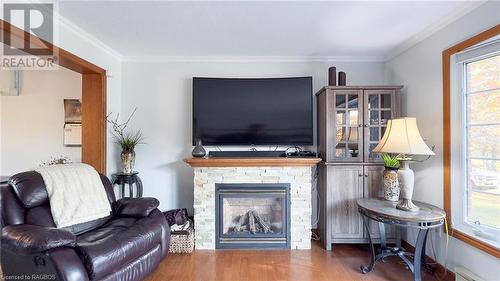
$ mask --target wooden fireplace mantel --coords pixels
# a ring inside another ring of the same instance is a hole
[[[301,158],[271,157],[237,157],[239,158],[233,157],[221,157],[213,158],[206,157],[202,158],[188,158],[183,160],[192,167],[296,167],[300,166],[313,167],[322,160],[320,158],[308,157]]]

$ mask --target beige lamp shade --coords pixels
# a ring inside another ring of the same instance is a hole
[[[342,135],[341,141],[357,142],[358,140],[358,127],[348,127],[346,133]]]
[[[348,134],[347,141],[349,142],[347,145],[348,149],[354,150],[358,150],[358,127],[350,127],[349,126],[347,136]]]
[[[429,148],[423,140],[419,132],[416,121],[416,118],[407,117],[403,118],[393,119],[388,121],[386,130],[378,145],[372,150],[377,153],[393,153],[409,155],[435,155],[433,151]]]
[[[344,142],[347,142],[347,145],[348,149],[353,150],[358,150],[358,127],[346,127],[346,132],[342,134],[341,139],[337,143],[336,148],[343,148],[345,147],[345,143],[340,143],[340,141]],[[339,132],[344,132],[342,131],[341,131]]]

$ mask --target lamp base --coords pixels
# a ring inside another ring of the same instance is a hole
[[[400,200],[396,207],[398,209],[406,211],[414,212],[419,210],[419,208],[413,204],[412,199],[413,192],[414,186],[414,173],[409,167],[409,158],[405,158],[400,160],[400,168],[398,171],[398,175],[400,187]]]
[[[412,203],[411,199],[403,199],[397,204],[396,208],[401,210],[413,212],[419,211],[419,207],[415,205]]]

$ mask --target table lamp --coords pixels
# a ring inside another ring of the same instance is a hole
[[[342,135],[341,140],[342,142],[346,142],[347,144],[348,154],[350,150],[351,157],[358,157],[358,127],[348,127],[347,129],[347,133],[343,134]],[[342,150],[345,146],[345,144],[337,144],[337,148],[342,148]]]
[[[405,117],[407,118],[401,118],[389,120],[388,121],[386,130],[378,145],[374,148],[373,152],[380,153],[393,153],[402,155],[398,159],[400,162],[400,167],[398,171],[398,176],[401,190],[400,195],[400,200],[397,205],[396,208],[407,211],[418,211],[419,208],[412,203],[412,197],[414,186],[414,173],[409,167],[409,162],[412,160],[411,155],[435,155],[433,151],[429,148],[423,140],[419,132],[415,118]]]

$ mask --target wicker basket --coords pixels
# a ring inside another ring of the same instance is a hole
[[[194,231],[193,224],[191,221],[191,226],[185,231],[183,231],[171,232],[171,236],[169,249],[169,253],[178,253],[176,254],[185,253],[192,253],[194,248]]]

